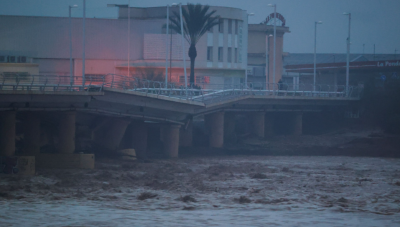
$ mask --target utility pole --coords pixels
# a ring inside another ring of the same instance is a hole
[[[373,55],[373,59],[375,62],[375,45],[374,43]]]
[[[348,30],[347,47],[347,53],[346,70],[346,95],[348,95],[349,89],[349,71],[350,53],[350,47],[351,41],[350,37],[351,19],[351,13],[344,13],[344,15],[347,15],[349,19]]]
[[[322,24],[322,21],[316,21],[315,24],[314,43],[314,70],[313,91],[317,90],[316,89],[316,53],[317,37],[317,24]]]
[[[276,18],[276,4],[270,4],[267,6],[274,7],[274,34],[273,45],[274,43],[273,52],[273,90],[275,95],[275,91],[276,75]]]
[[[86,9],[86,0],[83,0],[83,45],[82,62],[82,85],[84,89],[85,81],[85,25]]]

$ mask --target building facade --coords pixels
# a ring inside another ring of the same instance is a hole
[[[248,63],[247,74],[250,85],[257,88],[272,88],[274,82],[277,83],[281,80],[284,75],[283,66],[283,59],[284,55],[283,48],[283,42],[284,34],[290,32],[288,26],[287,28],[285,18],[279,13],[276,14],[276,20],[273,12],[266,19],[266,20],[259,24],[249,24],[248,37],[249,35],[248,48]],[[275,66],[275,81],[274,79],[273,62],[274,64],[274,23],[276,23]]]
[[[190,61],[187,54],[189,45],[186,41],[183,49],[180,35],[170,31],[168,37],[169,46],[166,46],[167,40],[166,29],[162,26],[166,24],[167,7],[136,8],[131,6],[129,24],[128,20],[128,8],[119,8],[118,19],[110,19],[86,18],[85,67],[85,75],[96,75],[117,74],[148,79],[164,81],[165,76],[166,56],[167,48],[169,48],[168,64],[169,70],[168,81],[180,85],[184,83],[183,54],[186,54],[187,75],[189,78],[190,66]],[[5,16],[0,16],[0,66],[2,72],[9,73],[41,74],[70,76],[69,28],[72,32],[72,75],[77,76],[82,76],[83,29],[82,18],[72,18],[71,28],[69,24],[69,18],[61,17]],[[247,63],[247,51],[248,31],[247,14],[244,10],[226,7],[217,7],[212,6],[209,10],[216,10],[215,14],[221,17],[219,26],[215,27],[201,38],[197,44],[197,55],[195,68],[196,82],[206,88],[208,84],[220,84],[227,87],[238,85],[244,80]],[[178,7],[170,7],[170,16],[174,10],[178,13]],[[128,64],[128,54],[130,59]]]

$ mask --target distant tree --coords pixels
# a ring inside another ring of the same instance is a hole
[[[195,59],[197,56],[196,44],[204,34],[214,26],[219,24],[219,16],[214,16],[216,10],[209,12],[209,5],[194,4],[188,3],[187,6],[182,8],[183,23],[184,37],[188,41],[190,45],[188,55],[191,61],[190,82],[191,85],[194,85],[194,75]],[[182,34],[181,30],[180,17],[179,12],[173,12],[174,16],[170,18],[171,23],[171,28],[179,34]]]
[[[162,70],[156,68],[150,67],[143,67],[145,68],[138,69],[138,73],[143,81],[140,82],[142,87],[144,81],[148,81],[146,83],[146,85],[152,87],[156,87],[158,88],[164,80],[164,74]],[[162,82],[161,83],[157,83],[160,82]]]

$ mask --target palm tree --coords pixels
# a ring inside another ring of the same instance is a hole
[[[187,8],[182,8],[182,14],[184,19],[183,24],[184,36],[190,45],[188,55],[191,61],[190,82],[191,85],[194,85],[194,73],[195,59],[197,56],[196,44],[204,34],[214,26],[219,24],[219,16],[214,16],[215,10],[208,12],[209,8],[209,5],[194,4],[188,3]],[[171,25],[171,29],[175,30],[179,34],[181,34],[180,18],[179,13],[174,11],[174,16],[170,17]]]

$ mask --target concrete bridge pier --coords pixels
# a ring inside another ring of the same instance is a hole
[[[110,151],[117,151],[120,147],[120,145],[126,130],[128,126],[131,122],[127,119],[121,118],[113,118],[112,120],[107,123],[110,123],[106,125],[109,127],[104,128],[104,132],[103,143],[104,147]]]
[[[179,146],[184,147],[191,147],[193,143],[193,122],[192,120],[186,125],[181,127],[180,129],[179,142]]]
[[[76,112],[74,111],[69,111],[65,112],[60,112],[60,116],[58,128],[58,143],[56,149],[57,153],[74,153],[75,149],[75,134]]]
[[[274,127],[275,117],[273,113],[267,113],[265,114],[264,123],[265,126],[264,131],[264,135],[267,136],[272,136],[274,133]]]
[[[236,120],[235,118],[236,116],[234,112],[226,112],[224,118],[224,142],[233,141],[236,139],[235,136]]]
[[[23,121],[24,143],[24,152],[26,155],[30,155],[34,156],[40,153],[40,143],[41,129],[40,125],[41,123],[40,118],[38,114],[33,112],[26,112]]]
[[[265,133],[265,112],[255,112],[248,114],[248,115],[250,122],[250,131],[253,136],[255,136],[263,138]]]
[[[131,135],[133,146],[135,150],[137,158],[139,158],[143,159],[147,158],[147,146],[148,128],[147,124],[142,120],[134,120],[129,126],[129,130],[132,134]]]
[[[182,126],[175,124],[168,124],[170,125],[165,125],[161,127],[161,138],[164,144],[164,151],[166,155],[170,158],[177,158],[179,153],[179,145],[180,137],[179,139],[180,131],[180,127]]]
[[[218,148],[223,147],[224,141],[224,112],[217,112],[206,115],[205,116],[205,122],[206,126],[209,131],[209,143],[210,147],[213,147]]]
[[[301,112],[297,112],[293,114],[292,123],[292,127],[291,134],[294,135],[302,135],[302,121],[303,113]]]
[[[16,113],[13,111],[2,111],[4,112],[0,112],[0,156],[14,156],[15,154],[15,148],[16,126]]]

